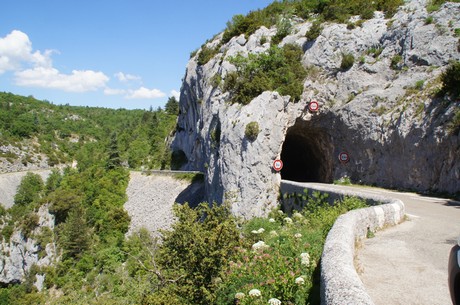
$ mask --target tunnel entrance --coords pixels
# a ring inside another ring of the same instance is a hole
[[[282,179],[301,182],[311,182],[332,183],[333,162],[332,159],[333,149],[331,137],[324,129],[312,127],[310,122],[298,120],[295,125],[288,129],[282,149],[281,158],[284,165],[281,171]]]

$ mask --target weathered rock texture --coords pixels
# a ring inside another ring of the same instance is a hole
[[[20,283],[29,272],[32,266],[48,266],[54,263],[58,256],[55,243],[51,242],[45,245],[41,245],[32,237],[26,238],[20,230],[16,228],[10,238],[7,240],[3,236],[0,245],[0,284]],[[37,214],[39,218],[38,225],[30,235],[34,236],[38,235],[46,228],[53,230],[55,225],[54,216],[49,213],[47,204],[38,209]],[[44,275],[37,273],[35,285],[39,291],[43,288]]]
[[[196,56],[189,61],[181,92],[178,128],[172,147],[175,151],[183,151],[189,162],[182,168],[205,171],[207,200],[221,202],[231,199],[234,213],[247,217],[264,214],[264,209],[275,204],[281,179],[304,181],[330,182],[344,176],[350,176],[352,181],[394,188],[407,188],[422,191],[460,192],[460,143],[458,134],[449,134],[446,126],[460,104],[458,100],[448,102],[434,98],[433,92],[441,85],[439,77],[450,61],[460,59],[458,40],[453,30],[460,27],[460,3],[447,3],[432,14],[434,22],[427,24],[426,2],[421,0],[408,1],[391,20],[385,19],[382,13],[376,12],[374,18],[351,30],[344,24],[325,24],[321,35],[314,41],[307,41],[305,34],[311,26],[310,22],[296,22],[292,31],[280,44],[295,43],[304,49],[302,63],[311,71],[305,81],[302,99],[298,104],[290,102],[289,96],[282,97],[277,93],[265,92],[245,106],[229,103],[229,94],[214,84],[217,74],[225,81],[225,76],[236,68],[227,61],[231,55],[265,52],[269,47],[269,42],[260,44],[262,36],[269,39],[277,32],[275,28],[269,29],[262,27],[249,37],[235,37],[221,47],[219,53],[205,65],[198,65]],[[245,126],[251,122],[258,122],[261,131],[255,141],[245,137]],[[354,64],[348,71],[339,71],[343,53],[352,53],[355,59]],[[272,170],[272,161],[281,156],[286,166],[280,175]],[[309,114],[305,106],[312,100],[317,100],[321,107],[319,113]],[[340,163],[337,157],[342,150],[348,152],[351,160],[345,164]],[[222,35],[218,35],[206,46],[213,47],[220,43]],[[380,56],[372,55],[375,49],[381,50]]]

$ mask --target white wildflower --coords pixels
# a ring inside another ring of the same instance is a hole
[[[249,296],[252,297],[260,297],[261,295],[261,294],[260,290],[256,289],[253,289],[249,291]]]
[[[303,217],[303,215],[301,213],[297,212],[296,211],[293,215],[293,218],[298,219],[302,219]]]
[[[264,241],[258,241],[258,242],[252,245],[252,250],[257,252],[260,251],[261,251],[269,247]]]
[[[297,233],[293,236],[298,239],[302,237],[302,234],[301,233]]]
[[[271,230],[273,231],[269,231],[271,232],[269,233],[271,237],[278,237],[279,236],[277,232],[275,230]]]
[[[241,300],[242,299],[245,297],[245,294],[241,292],[239,292],[235,294],[235,299]]]
[[[297,277],[295,280],[295,284],[300,285],[304,285],[305,283],[305,281],[303,277]]]
[[[278,212],[281,216],[282,215],[285,213],[281,210],[278,210]]]
[[[270,218],[269,221],[271,223],[275,223],[276,222],[274,218]]]
[[[311,265],[310,264],[310,255],[307,253],[305,252],[300,254],[301,260],[301,264],[307,266]]]
[[[275,298],[271,298],[270,300],[269,298],[268,304],[271,305],[281,305],[281,301],[279,299]]]
[[[251,233],[254,234],[263,234],[261,233],[265,232],[265,229],[264,228],[260,228],[257,230],[252,230]]]
[[[284,218],[284,220],[286,223],[287,224],[292,224],[292,219],[288,217]]]

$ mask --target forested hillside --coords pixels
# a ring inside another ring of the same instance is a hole
[[[147,111],[143,110],[112,109],[88,107],[78,107],[66,105],[54,105],[46,101],[39,101],[32,97],[25,97],[7,93],[0,93],[0,158],[3,162],[4,167],[19,161],[24,167],[29,164],[40,163],[50,166],[61,164],[68,164],[75,160],[81,159],[85,155],[92,155],[94,159],[103,162],[108,156],[106,152],[109,146],[116,144],[120,157],[121,163],[132,168],[138,168],[142,166],[149,168],[164,168],[169,166],[169,152],[165,140],[174,129],[178,108],[175,98],[170,98],[164,110],[160,109]]]

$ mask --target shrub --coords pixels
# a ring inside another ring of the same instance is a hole
[[[414,87],[414,88],[418,90],[422,90],[424,85],[424,80],[421,80],[417,81]]]
[[[173,209],[177,220],[172,226],[172,230],[162,232],[164,236],[163,243],[159,252],[158,263],[165,268],[169,269],[168,274],[173,278],[177,279],[170,288],[180,297],[189,301],[189,304],[215,304],[215,293],[220,283],[218,279],[223,278],[223,269],[228,265],[228,259],[234,251],[235,247],[239,245],[239,232],[236,225],[236,219],[232,216],[229,205],[218,206],[214,203],[211,207],[207,203],[203,203],[193,210],[187,205],[175,205]]]
[[[306,35],[305,35],[309,42],[317,39],[321,33],[323,29],[322,24],[322,20],[320,19],[316,19],[312,24],[310,28],[306,33]]]
[[[254,121],[247,124],[245,130],[245,135],[251,142],[256,140],[260,130],[258,122],[254,122]]]
[[[400,64],[402,60],[402,56],[398,54],[396,55],[394,55],[391,59],[390,68],[394,70],[398,69],[399,68],[399,64]]]
[[[425,25],[427,25],[432,24],[434,19],[433,20],[433,16],[429,15],[431,16],[428,16],[425,20]]]
[[[352,53],[342,53],[342,59],[341,63],[340,68],[342,71],[346,71],[350,69],[353,66],[355,59]]]
[[[35,174],[28,172],[22,179],[20,184],[18,187],[16,195],[14,196],[14,200],[15,204],[23,205],[27,205],[39,199],[41,195],[40,194],[44,187],[44,184],[41,177],[37,174]]]
[[[271,41],[273,45],[278,44],[282,41],[283,38],[290,34],[292,26],[291,23],[288,18],[284,17],[281,17],[277,24],[277,33],[272,37],[272,41]]]
[[[455,98],[459,97],[460,93],[460,61],[456,61],[458,62],[451,63],[441,77],[442,83],[443,84],[442,91],[449,94],[454,98]]]
[[[230,62],[234,64],[237,68],[237,72],[228,73],[222,90],[230,92],[232,103],[239,103],[245,105],[266,90],[277,91],[282,95],[290,95],[294,101],[299,101],[303,88],[303,80],[306,75],[306,71],[301,62],[301,58],[303,53],[300,47],[288,44],[281,48],[277,46],[272,46],[267,52],[259,54],[249,54],[247,58],[240,55],[230,58]]]
[[[210,48],[205,45],[203,45],[198,55],[197,63],[200,65],[203,65],[207,63],[218,53],[221,46],[219,45],[213,48]]]
[[[454,34],[457,38],[458,37],[460,36],[460,28],[455,28],[454,30]]]
[[[378,46],[374,46],[366,50],[366,55],[373,56],[371,57],[378,58],[383,51],[383,47]]]

